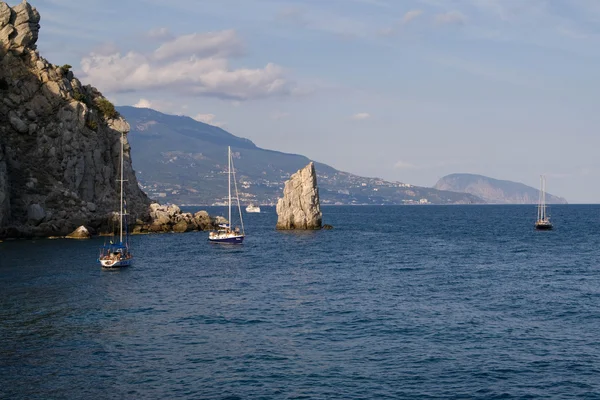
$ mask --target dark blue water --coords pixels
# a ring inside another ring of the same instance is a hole
[[[104,272],[94,263],[101,240],[82,241],[48,240],[0,243],[0,397],[9,399],[152,398],[276,399],[375,398],[600,398],[600,206],[553,206],[554,232],[534,231],[535,207],[527,206],[324,207],[324,221],[336,227],[331,231],[296,233],[274,231],[276,216],[272,207],[267,213],[246,215],[248,240],[240,248],[207,244],[207,232],[134,236],[135,266],[118,272]]]

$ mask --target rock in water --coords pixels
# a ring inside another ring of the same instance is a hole
[[[294,173],[285,184],[283,198],[279,199],[276,207],[278,218],[276,229],[285,230],[308,230],[321,229],[322,225],[322,214],[320,209],[320,205],[316,173],[313,161],[304,168]]]
[[[147,221],[137,220],[132,232],[136,234],[149,233],[178,232],[185,232],[201,230],[207,230],[216,228],[220,217],[211,218],[206,211],[200,211],[194,214],[182,212],[178,206],[174,205],[161,205],[157,203],[152,203],[149,207],[149,213]]]
[[[91,237],[90,233],[85,226],[80,226],[74,231],[68,235],[67,234],[66,238],[73,239],[88,239]]]
[[[81,224],[96,229],[105,224],[111,212],[119,209],[119,156],[121,145],[121,134],[129,132],[129,125],[115,110],[113,105],[97,90],[89,85],[84,86],[74,77],[69,65],[56,66],[40,56],[36,48],[40,18],[38,11],[25,1],[12,8],[0,0],[0,238],[21,237],[65,236]],[[124,136],[124,173],[127,210],[132,216],[132,221],[148,214],[149,200],[139,187],[131,162],[129,144]]]

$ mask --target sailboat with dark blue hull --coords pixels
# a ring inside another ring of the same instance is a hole
[[[212,243],[231,244],[242,244],[245,237],[244,227],[240,204],[236,178],[235,177],[235,171],[230,147],[228,147],[228,223],[219,225],[217,231],[210,231],[208,240]],[[232,175],[234,184],[235,191],[241,228],[239,227],[232,228],[232,204],[231,187]]]
[[[124,133],[122,133],[120,138],[121,142],[120,157],[120,201],[119,224],[119,239],[117,243],[114,237],[107,246],[101,248],[98,261],[104,269],[117,269],[122,267],[126,267],[131,265],[133,261],[133,256],[130,251],[129,238],[129,234],[127,226],[127,218],[126,203],[124,197],[123,182],[124,184],[123,173],[123,169],[124,163],[123,159]]]
[[[540,182],[541,186],[540,195],[538,206],[537,219],[534,227],[538,230],[552,230],[553,226],[549,218],[547,211],[546,201],[545,180],[545,176],[542,175],[540,178]]]

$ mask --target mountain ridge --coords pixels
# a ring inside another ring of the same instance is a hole
[[[450,190],[459,192],[472,194],[481,198],[488,203],[499,204],[536,204],[539,200],[540,190],[519,182],[497,179],[478,174],[464,173],[454,173],[442,177],[433,187],[442,190]],[[550,204],[567,204],[566,199],[547,193],[546,194],[546,201]]]
[[[231,146],[234,154],[235,165],[241,187],[241,199],[243,203],[275,204],[282,193],[284,182],[299,169],[314,161],[317,172],[322,204],[464,204],[483,203],[481,199],[469,194],[444,191],[397,182],[391,182],[378,178],[366,178],[338,170],[328,165],[298,154],[292,154],[258,147],[249,139],[241,138],[222,129],[193,119],[187,116],[174,116],[147,108],[138,108],[130,106],[121,106],[116,109],[129,121],[131,128],[129,139],[132,145],[132,155],[139,180],[149,196],[159,200],[178,204],[215,205],[223,202],[223,196],[226,192],[226,180],[221,176],[225,172],[226,146]]]

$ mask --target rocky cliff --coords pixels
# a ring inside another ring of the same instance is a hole
[[[83,85],[73,74],[68,65],[56,66],[41,57],[36,49],[40,16],[35,8],[25,1],[12,8],[0,1],[0,237],[25,237],[65,235],[81,224],[96,229],[105,224],[110,213],[118,207],[118,180],[121,134],[129,132],[129,125],[115,110],[112,104],[95,88]],[[128,204],[128,210],[134,217],[147,215],[148,199],[139,188],[131,163],[129,146],[125,136],[125,194]]]
[[[283,195],[278,201],[276,209],[278,216],[278,221],[275,229],[287,230],[290,229],[302,229],[306,230],[315,229],[321,229],[322,225],[322,214],[320,208],[319,194],[317,184],[317,177],[314,164],[311,162],[304,168],[294,173],[285,184]]]
[[[433,188],[441,190],[445,190],[472,194],[492,204],[536,204],[539,200],[539,190],[521,183],[504,180],[495,179],[480,175],[470,174],[451,174],[440,179]],[[547,202],[557,204],[565,204],[568,202],[563,198],[547,194]]]

